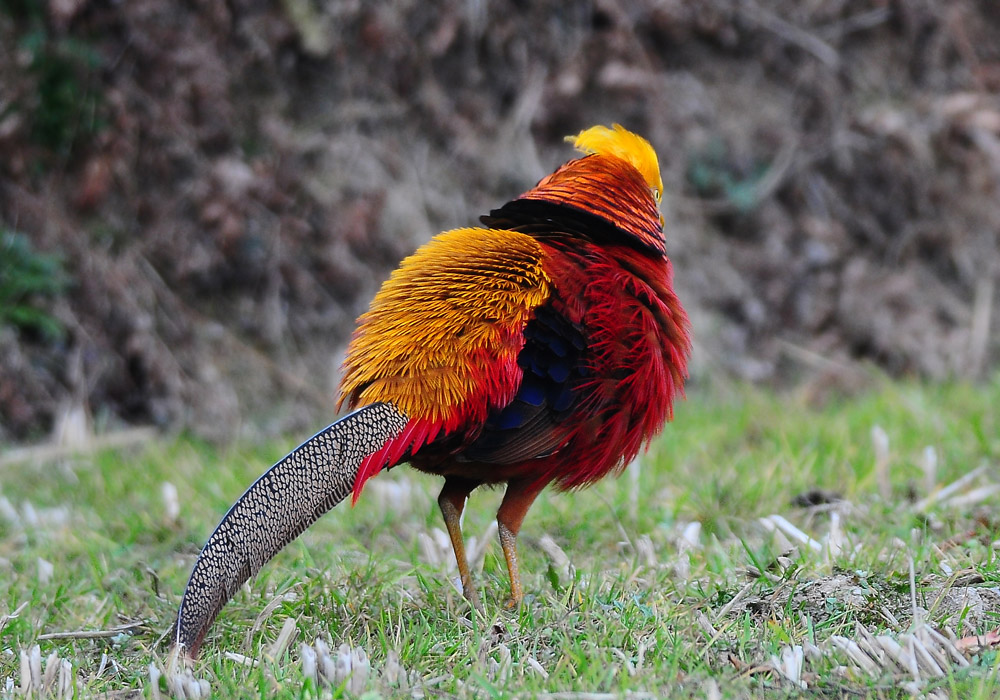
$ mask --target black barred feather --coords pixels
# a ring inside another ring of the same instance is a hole
[[[234,593],[268,561],[322,515],[351,493],[359,467],[364,458],[380,449],[389,440],[399,435],[407,423],[406,416],[389,403],[377,403],[362,407],[329,426],[301,445],[259,477],[231,508],[206,543],[195,565],[184,593],[176,623],[176,642],[194,657],[215,617]]]

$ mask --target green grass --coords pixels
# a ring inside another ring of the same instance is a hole
[[[997,495],[918,512],[913,502],[928,495],[922,463],[927,445],[937,452],[936,486],[944,486],[984,463],[989,466],[977,486],[994,483],[1000,446],[999,379],[977,386],[895,384],[874,380],[870,394],[813,408],[798,398],[739,388],[692,393],[636,472],[573,494],[544,493],[526,520],[519,545],[527,602],[515,613],[503,609],[508,584],[500,546],[492,542],[477,580],[487,611],[485,619],[473,618],[443,570],[423,556],[419,535],[442,527],[435,502],[438,481],[402,467],[373,481],[356,508],[341,504],[277,557],[223,609],[193,670],[218,696],[317,697],[318,691],[302,679],[301,644],[323,638],[335,649],[342,643],[365,650],[373,671],[363,690],[372,697],[402,693],[378,677],[392,654],[424,697],[493,697],[595,692],[657,697],[704,697],[718,688],[723,697],[797,696],[801,691],[765,668],[786,644],[815,644],[822,652],[805,663],[805,681],[825,696],[909,697],[896,673],[873,678],[843,668],[846,658],[829,650],[831,635],[854,638],[858,621],[877,634],[905,632],[911,622],[909,562],[913,561],[918,600],[932,624],[950,626],[961,635],[1000,628],[999,606],[976,610],[945,602],[946,582],[966,573],[984,590],[1000,585],[1000,568],[995,551]],[[184,438],[54,462],[0,465],[0,615],[21,609],[0,631],[0,695],[7,681],[20,688],[21,652],[39,643],[43,660],[54,652],[72,664],[84,695],[133,689],[150,696],[149,665],[166,665],[169,630],[188,574],[201,545],[230,504],[259,473],[295,445],[296,440],[220,450]],[[830,530],[830,512],[791,505],[796,496],[812,489],[835,491],[848,501],[838,510],[849,547],[832,559],[801,546],[791,551],[759,524],[760,517],[781,514],[818,541]],[[952,697],[992,697],[1000,691],[994,650],[970,656],[971,665],[922,686]],[[463,525],[468,536],[485,533],[499,503],[500,491],[474,493]],[[880,498],[871,432],[876,424],[889,436],[890,499]],[[561,576],[538,543],[546,533],[565,551],[573,568]],[[138,625],[105,638],[38,639],[53,632],[111,630],[129,622]],[[296,637],[275,659],[266,654],[287,619],[295,619]],[[166,481],[178,489],[180,516],[171,520],[161,491]],[[682,546],[681,533],[693,521],[702,525],[695,547]],[[226,651],[261,659],[254,669],[226,655]],[[339,698],[347,688],[324,686],[320,692]]]

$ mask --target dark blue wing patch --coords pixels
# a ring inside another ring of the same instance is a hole
[[[549,455],[563,445],[568,435],[567,419],[577,403],[579,390],[586,378],[585,354],[587,344],[582,328],[565,317],[556,307],[561,301],[555,295],[536,309],[524,330],[525,343],[518,356],[518,363],[523,372],[522,381],[514,398],[508,405],[489,415],[479,435],[462,449],[458,459],[497,464],[508,464]]]

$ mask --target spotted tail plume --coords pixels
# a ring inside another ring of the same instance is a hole
[[[408,418],[390,403],[377,403],[362,407],[329,426],[301,445],[264,473],[234,504],[209,538],[196,562],[183,596],[176,623],[176,640],[192,657],[196,654],[210,626],[222,608],[243,583],[259,571],[263,565],[322,515],[351,493],[362,461],[401,433]]]

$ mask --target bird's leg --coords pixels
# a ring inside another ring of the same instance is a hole
[[[517,607],[523,599],[523,591],[520,578],[516,541],[523,520],[529,508],[545,484],[532,480],[511,480],[508,484],[503,500],[497,514],[499,537],[508,568],[512,595],[505,605],[509,609]]]
[[[446,476],[445,484],[439,496],[438,503],[442,513],[446,528],[449,534],[458,566],[464,596],[475,609],[481,613],[485,612],[477,592],[472,583],[470,570],[465,551],[464,541],[461,529],[461,516],[469,494],[479,484],[469,481]]]

